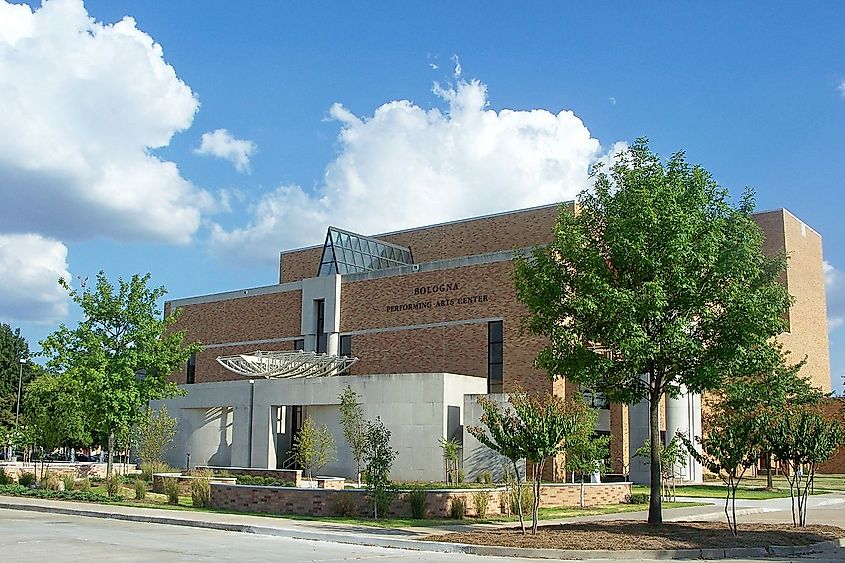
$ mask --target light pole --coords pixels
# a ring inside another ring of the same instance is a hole
[[[18,421],[19,417],[21,396],[22,378],[22,369],[27,360],[24,358],[19,358],[19,383],[18,388],[16,409],[15,426],[15,430],[19,429],[18,428]]]

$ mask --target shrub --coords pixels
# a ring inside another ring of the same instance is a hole
[[[36,477],[34,473],[30,472],[23,472],[19,474],[18,480],[18,484],[23,487],[31,487],[34,482],[36,481]]]
[[[489,508],[489,504],[492,496],[490,491],[484,490],[475,491],[472,496],[474,508],[478,518],[485,518]]]
[[[144,500],[146,496],[147,488],[147,482],[141,479],[136,479],[134,483],[135,497],[136,500]]]
[[[60,476],[54,472],[50,471],[47,471],[44,476],[42,483],[42,488],[53,491],[59,491],[62,483]]]
[[[195,476],[191,481],[191,494],[194,507],[200,508],[210,506],[211,502],[211,490],[210,479],[212,475],[210,471],[198,471]]]
[[[76,488],[81,492],[89,492],[91,487],[91,482],[89,478],[84,478],[76,483]]]
[[[331,508],[333,513],[338,516],[352,517],[358,515],[358,508],[353,495],[338,491],[333,494],[331,500]]]
[[[10,485],[14,483],[12,476],[6,473],[4,468],[0,468],[0,485]]]
[[[152,475],[155,473],[173,473],[178,471],[167,464],[163,462],[149,462],[141,464],[141,479],[148,481],[152,481]]]
[[[486,470],[479,474],[476,478],[476,482],[480,484],[492,484],[493,482],[492,471]]]
[[[71,475],[63,475],[60,480],[63,482],[65,491],[73,491],[75,484],[75,478]]]
[[[271,477],[259,476],[252,476],[245,475],[237,477],[236,484],[242,485],[261,486],[295,487],[295,483]]]
[[[179,489],[178,480],[175,478],[165,478],[163,484],[163,490],[167,497],[169,504],[178,505],[179,499]]]
[[[527,515],[531,513],[534,499],[534,493],[532,485],[529,483],[523,483],[522,488],[522,514]],[[512,514],[517,515],[518,513],[518,503],[519,505],[518,491],[516,486],[510,489],[510,509]]]
[[[628,496],[627,503],[632,504],[648,504],[650,500],[650,495],[647,493],[633,493]]]
[[[123,480],[122,475],[114,474],[105,480],[105,483],[107,494],[110,497],[118,495],[122,488]]]
[[[34,497],[49,499],[67,500],[87,502],[102,503],[119,502],[123,500],[120,496],[110,498],[102,494],[88,491],[60,491],[44,489],[31,489],[27,487],[19,485],[0,485],[0,494],[4,495]]]
[[[465,479],[465,473],[463,469],[459,469],[455,472],[456,478],[456,483],[463,483]]]
[[[425,518],[426,508],[427,490],[423,487],[415,487],[410,490],[407,497],[409,504],[412,518],[417,519],[421,519]]]
[[[451,499],[449,514],[450,518],[458,520],[463,519],[466,515],[466,500],[462,497],[456,497]]]

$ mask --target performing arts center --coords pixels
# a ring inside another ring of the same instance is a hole
[[[520,322],[526,310],[516,298],[512,277],[514,252],[549,243],[559,211],[573,212],[574,203],[564,203],[367,236],[329,226],[324,244],[280,253],[279,284],[169,301],[165,309],[182,309],[177,327],[186,331],[188,339],[202,342],[203,348],[175,378],[189,394],[164,402],[181,423],[170,463],[183,467],[189,453],[191,465],[273,468],[286,466],[293,440],[306,417],[329,426],[338,449],[336,460],[321,469],[327,475],[354,476],[355,468],[340,426],[338,394],[349,385],[360,395],[367,419],[379,416],[392,433],[392,445],[398,452],[393,479],[425,481],[444,477],[440,439],[453,438],[463,442],[462,461],[467,480],[487,469],[499,474],[503,462],[464,431],[479,421],[478,394],[501,395],[518,387],[531,392],[551,392],[568,397],[583,391],[564,380],[552,381],[532,365],[544,339],[520,333]],[[804,372],[826,391],[830,384],[821,236],[789,212],[782,209],[753,215],[765,234],[765,253],[786,253],[791,257],[782,279],[795,299],[788,315],[789,330],[779,337],[795,360],[808,356]],[[647,468],[631,456],[648,435],[646,405],[608,404],[602,397],[586,393],[586,400],[600,410],[598,431],[612,435],[610,461],[613,472],[630,474],[633,480],[648,481]],[[700,397],[690,395],[665,401],[661,423],[669,436],[680,430],[699,434],[701,423]],[[701,469],[690,460],[682,475],[686,480],[701,480]],[[562,468],[549,463],[552,479],[563,479]]]

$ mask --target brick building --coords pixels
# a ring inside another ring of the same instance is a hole
[[[564,381],[551,381],[532,364],[544,341],[521,333],[519,324],[526,311],[516,297],[512,281],[513,252],[549,243],[559,211],[573,212],[572,202],[533,208],[365,237],[330,227],[323,245],[280,252],[279,284],[167,302],[166,309],[181,308],[178,327],[205,346],[183,373],[174,375],[174,380],[187,386],[209,384],[220,390],[222,382],[245,379],[216,360],[220,357],[252,353],[257,350],[276,351],[300,350],[359,358],[344,375],[369,376],[387,374],[457,374],[466,394],[507,392],[518,386],[533,392],[548,391],[563,395],[580,392]],[[782,280],[796,300],[788,315],[789,330],[780,337],[795,359],[808,355],[806,371],[821,388],[830,390],[827,330],[820,235],[784,209],[754,215],[765,234],[765,253],[789,253],[790,259]],[[604,405],[601,401],[600,430],[613,435],[611,457],[618,471],[627,462],[633,438],[629,439],[629,409],[621,405]],[[460,429],[473,409],[463,397],[446,397],[442,404],[447,421],[440,437],[462,436]],[[301,418],[301,411],[284,407],[272,416]],[[231,411],[223,425],[230,441],[236,417]],[[262,453],[258,462],[247,454],[249,465],[269,463]],[[189,449],[191,435],[182,438]]]

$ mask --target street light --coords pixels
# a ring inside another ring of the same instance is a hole
[[[19,369],[19,383],[18,388],[16,410],[15,425],[15,429],[18,430],[18,421],[19,417],[21,396],[22,378],[22,371],[24,364],[28,361],[24,358],[20,358],[19,361],[20,366]]]

